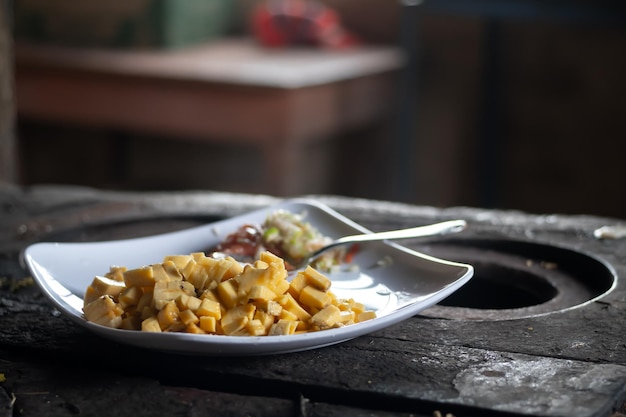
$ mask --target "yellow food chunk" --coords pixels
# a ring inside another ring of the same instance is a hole
[[[376,318],[376,316],[375,312],[371,311],[365,311],[357,315],[356,320],[356,322],[361,322],[369,320]]]
[[[270,327],[274,324],[275,320],[275,315],[268,314],[267,312],[257,309],[254,314],[253,319],[253,320],[257,320],[262,323],[262,324],[265,329],[265,333],[269,332]]]
[[[324,291],[328,291],[331,286],[331,281],[324,275],[315,269],[308,265],[303,273],[305,277],[307,282],[319,290]]]
[[[184,269],[188,262],[193,259],[191,255],[170,255],[164,257],[163,262],[164,263],[168,262],[172,262],[179,271]]]
[[[278,280],[273,289],[273,291],[277,294],[285,294],[289,289],[290,284],[285,278]]]
[[[155,283],[153,270],[151,266],[146,266],[144,267],[125,271],[123,274],[124,282],[127,287],[134,287],[132,286],[145,287],[154,286]]]
[[[91,284],[95,291],[101,295],[110,295],[114,298],[118,296],[121,291],[126,287],[124,282],[105,277],[99,276],[95,276]]]
[[[225,334],[229,335],[237,332],[245,327],[249,321],[253,319],[255,308],[255,306],[250,304],[245,304],[232,308],[225,313],[221,319],[220,323]]]
[[[322,291],[310,285],[303,288],[300,294],[299,302],[306,306],[314,308],[321,309],[331,304],[332,299],[328,292]]]
[[[356,319],[356,314],[352,311],[345,311],[340,309],[340,317],[338,321],[339,322],[345,325],[354,323]]]
[[[298,317],[295,314],[288,310],[285,309],[284,308],[278,316],[279,319],[289,320],[294,321],[298,321]]]
[[[366,310],[365,306],[361,303],[356,302],[352,299],[349,300],[350,309],[356,313],[357,315],[366,311]]]
[[[142,291],[143,293],[138,302],[137,303],[137,310],[143,310],[145,306],[146,307],[151,307],[153,303],[153,292],[154,288],[152,287],[142,287]],[[134,287],[129,287],[132,288]]]
[[[242,296],[247,296],[250,290],[254,286],[268,286],[272,285],[271,274],[269,267],[262,269],[255,268],[247,264],[242,273],[236,279],[238,286],[238,290]]]
[[[141,330],[147,332],[162,332],[158,319],[154,316],[151,316],[142,321],[141,326]]]
[[[204,334],[207,332],[205,331],[195,323],[190,323],[186,325],[185,330],[186,333],[197,334]]]
[[[297,324],[295,333],[302,333],[306,332],[311,331],[313,330],[313,326],[309,323],[308,322],[298,321]]]
[[[176,299],[183,294],[196,296],[195,290],[193,285],[186,281],[159,281],[154,285],[153,296],[153,305],[158,310],[162,309],[167,303]]]
[[[220,302],[223,303],[226,308],[232,308],[238,303],[239,299],[237,288],[237,282],[233,279],[221,282],[217,287],[217,292]]]
[[[180,312],[174,301],[168,301],[165,305],[158,313],[157,317],[161,329],[165,329],[176,323],[180,321],[179,313]]]
[[[127,309],[132,306],[137,306],[139,302],[143,295],[143,290],[139,287],[125,287],[123,291],[119,294],[118,299],[120,306],[126,310]]]
[[[176,299],[176,303],[180,311],[186,310],[190,310],[195,311],[201,306],[202,300],[194,296],[183,293]]]
[[[306,277],[303,272],[299,272],[292,280],[288,291],[296,300],[300,298],[300,293],[308,284]]]
[[[110,295],[103,295],[85,306],[83,308],[86,320],[108,327],[119,328],[122,322],[122,316],[124,311],[113,299]]]
[[[162,281],[179,281],[183,279],[182,275],[178,269],[173,261],[165,261],[164,263],[151,265],[155,282]]]
[[[207,257],[197,258],[198,264],[204,267],[207,273],[211,278],[213,280],[219,282],[234,277],[242,272],[243,268],[234,258],[230,257],[218,259]]]
[[[270,329],[268,333],[269,336],[284,335],[289,335],[294,334],[297,327],[297,322],[288,320],[280,320],[273,324]]]
[[[327,329],[332,327],[340,321],[341,316],[341,312],[338,307],[332,305],[328,305],[317,313],[311,318],[311,324],[320,328],[321,329]]]
[[[254,303],[257,307],[259,309],[271,315],[276,316],[280,315],[283,308],[278,302],[273,300],[269,301],[265,300],[262,300]]]
[[[102,296],[94,287],[90,285],[90,286],[87,287],[84,297],[84,305],[86,305],[94,301],[98,298]]]
[[[253,264],[254,268],[257,269],[265,269],[269,267],[269,265],[267,262],[260,260],[256,260]]]
[[[268,251],[263,251],[259,256],[259,260],[264,262],[269,265],[275,262],[279,263],[280,265],[281,263],[284,268],[284,260],[278,256]]]
[[[193,313],[194,312],[188,309],[179,312],[179,317],[180,321],[186,325],[188,325],[192,323],[194,324],[199,322],[199,319],[197,315]]]
[[[209,299],[218,302],[220,301],[218,295],[216,294],[217,284],[216,283],[216,287],[213,289],[208,289],[201,293],[200,297],[198,297],[202,300],[203,299]]]
[[[245,328],[249,335],[256,336],[261,336],[266,334],[266,329],[261,320],[256,319],[252,319],[246,324]]]
[[[308,321],[312,316],[288,293],[282,296],[277,300],[281,306],[289,311],[295,315],[299,320],[304,321]]]
[[[217,322],[216,318],[211,316],[202,316],[200,317],[199,318],[199,327],[206,332],[211,333],[215,333],[217,328],[216,326]]]
[[[208,316],[213,317],[216,319],[220,319],[222,315],[221,312],[221,306],[219,302],[210,299],[204,298],[201,302],[200,306],[195,310],[196,315],[201,316]]]
[[[321,330],[353,324],[374,318],[376,314],[352,299],[340,300],[330,291],[331,280],[310,266],[288,282],[284,260],[268,252],[263,252],[257,261],[244,267],[231,257],[220,259],[208,257],[201,251],[190,254],[165,256],[162,263],[129,270],[124,267],[113,267],[103,276],[96,276],[85,292],[83,312],[88,321],[115,328],[153,332],[184,332],[198,334],[241,336],[287,335]]]
[[[239,293],[247,295],[253,286],[262,285],[267,287],[276,294],[282,294],[288,289],[287,274],[284,264],[284,262],[272,262],[265,268],[255,268],[249,265],[245,267],[242,273],[235,278],[239,284]],[[286,285],[282,285],[283,281]]]
[[[222,320],[220,323],[225,334],[228,335],[237,335],[241,330],[245,328],[246,324],[251,320],[246,316],[239,316],[231,320],[226,323]]]
[[[127,269],[126,267],[116,266],[111,266],[109,270],[110,271],[105,274],[105,277],[118,281],[124,281],[123,274]]]
[[[201,265],[196,262],[195,258],[186,265],[182,273],[186,280],[192,284],[197,291],[203,291],[209,284],[211,280],[208,273],[205,268]]]
[[[263,285],[254,285],[250,290],[248,294],[248,299],[256,301],[271,301],[276,298],[276,294],[267,287]]]

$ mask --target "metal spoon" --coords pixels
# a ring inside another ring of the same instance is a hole
[[[374,241],[403,239],[441,235],[460,232],[466,228],[467,224],[465,220],[452,220],[433,224],[404,229],[374,233],[370,233],[346,236],[337,239],[314,252],[307,257],[302,258],[294,267],[298,269],[307,265],[324,252],[340,245],[363,242]]]

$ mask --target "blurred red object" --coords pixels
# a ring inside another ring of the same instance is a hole
[[[300,45],[311,46],[318,46],[332,48],[345,48],[359,44],[357,37],[348,31],[342,26],[340,17],[333,9],[316,1],[308,0],[270,0],[264,2],[253,11],[251,25],[252,33],[262,45],[270,47],[280,47]]]

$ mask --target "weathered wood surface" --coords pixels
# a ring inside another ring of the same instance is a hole
[[[387,329],[342,344],[321,349],[278,356],[239,358],[189,357],[123,346],[94,336],[61,316],[28,279],[28,273],[19,262],[20,251],[31,242],[46,240],[92,240],[144,235],[198,224],[275,203],[273,197],[204,192],[168,193],[118,193],[66,187],[39,187],[24,189],[9,186],[0,188],[0,380],[0,416],[58,416],[106,414],[128,416],[156,415],[339,416],[432,416],[435,410],[460,416],[515,415],[560,416],[611,416],[626,400],[626,291],[622,282],[608,295],[583,307],[544,316],[509,320],[463,320],[417,316]],[[596,239],[592,232],[601,226],[625,224],[623,220],[581,216],[540,216],[521,213],[459,208],[440,209],[327,196],[317,198],[370,229],[394,228],[462,217],[471,223],[466,236],[525,240],[559,245],[596,255],[612,265],[620,278],[626,275],[626,239]],[[420,249],[421,241],[407,241],[407,245]]]

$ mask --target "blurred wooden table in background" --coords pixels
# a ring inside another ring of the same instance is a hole
[[[325,169],[312,174],[300,168],[307,157],[306,145],[332,139],[352,129],[362,128],[386,120],[394,104],[396,73],[404,65],[401,50],[393,47],[365,47],[341,51],[310,49],[269,50],[260,48],[251,39],[224,39],[203,45],[172,51],[114,51],[22,44],[16,46],[16,97],[18,117],[30,120],[112,129],[125,132],[163,135],[174,140],[192,140],[258,146],[262,160],[264,191],[276,195],[287,195],[315,191],[331,179]]]

